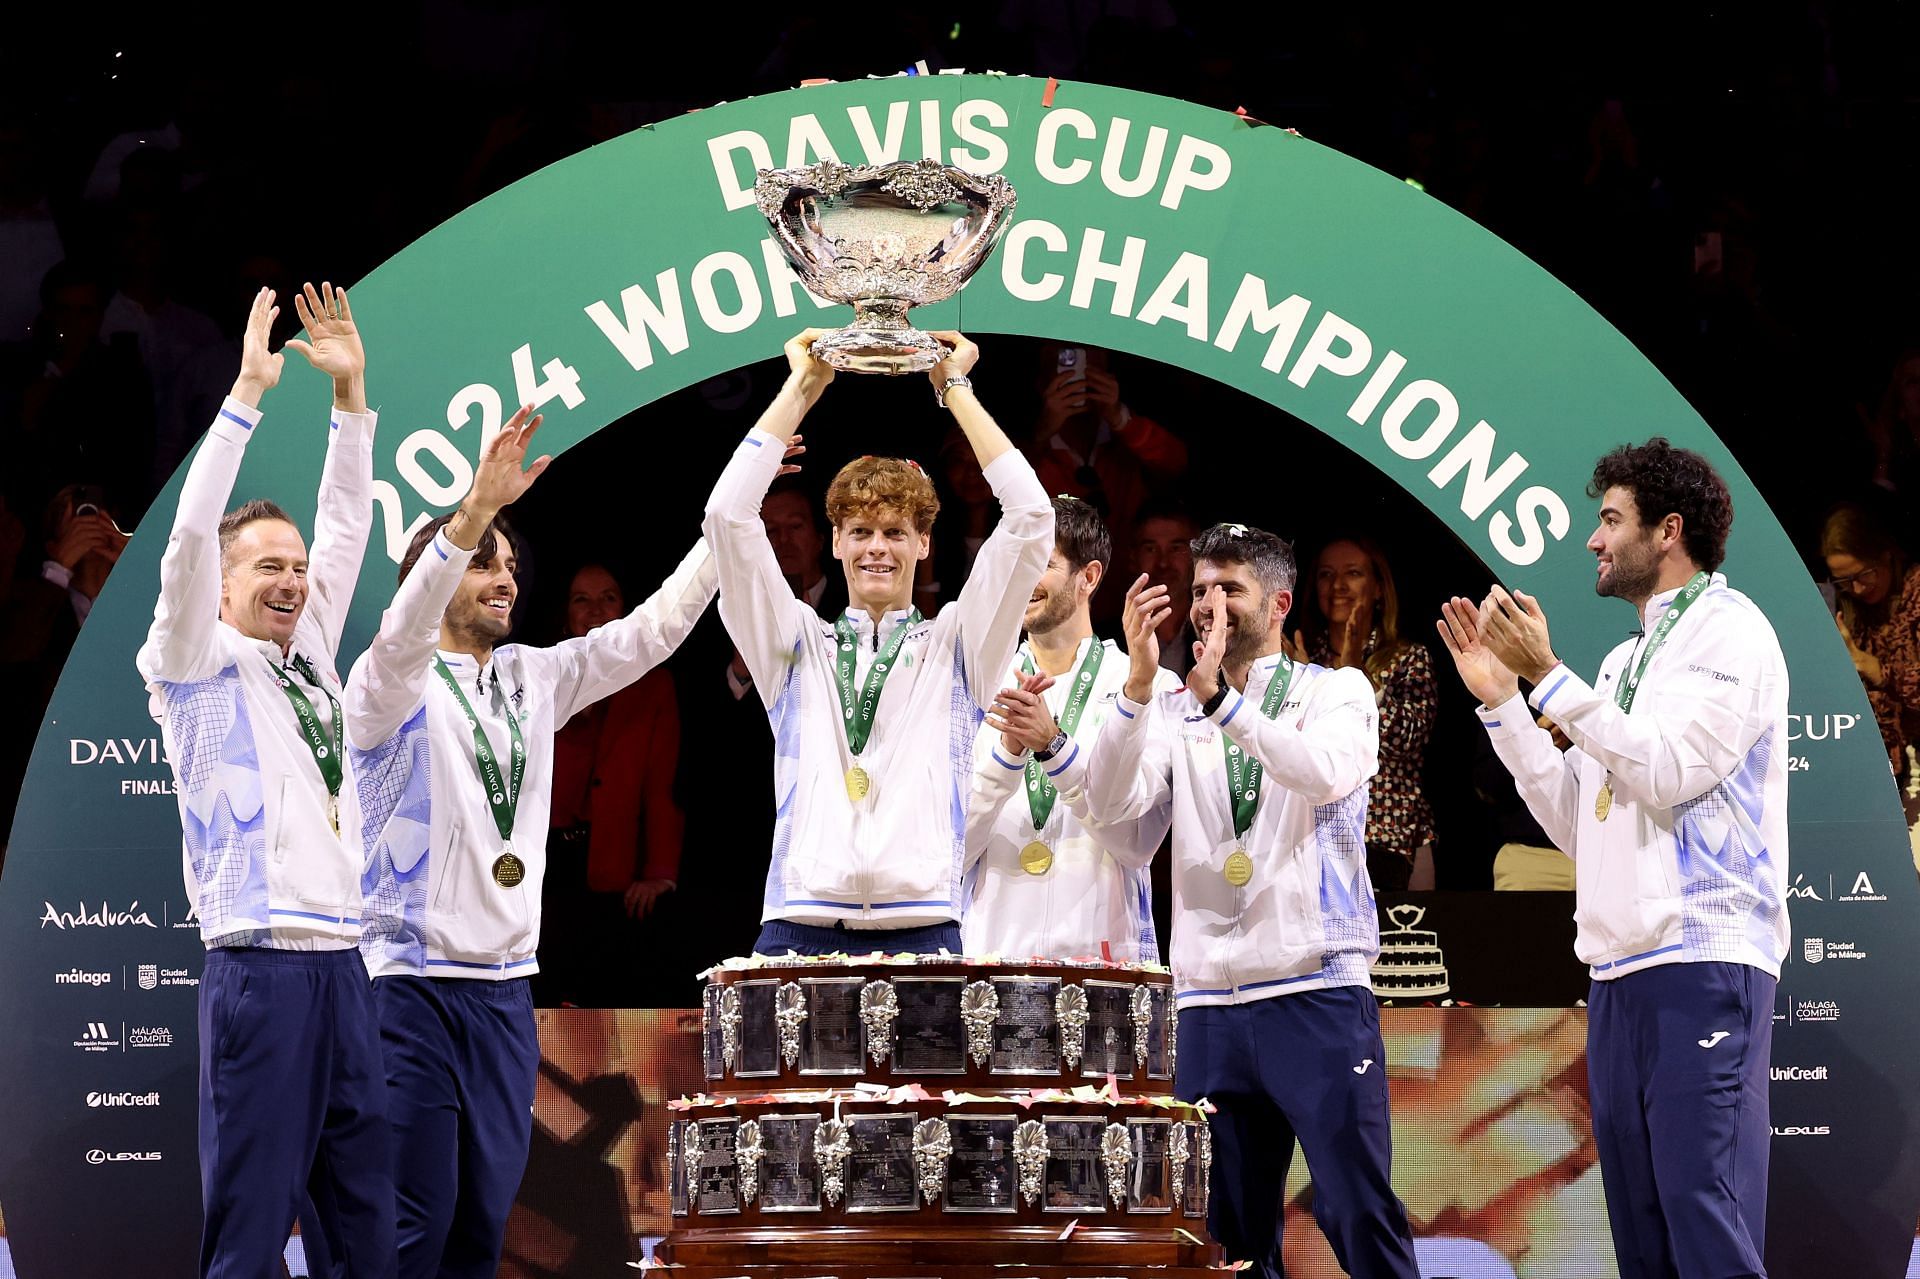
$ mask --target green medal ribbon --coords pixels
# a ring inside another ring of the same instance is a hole
[[[343,716],[340,704],[324,686],[305,657],[296,655],[291,664],[311,685],[325,694],[331,706],[332,736],[330,740],[310,701],[282,667],[269,661],[280,686],[292,705],[305,739],[330,795],[337,799],[344,778],[339,755],[339,744],[343,739]]]
[[[1616,701],[1622,712],[1630,712],[1639,686],[1654,654],[1663,644],[1684,613],[1711,583],[1711,575],[1703,571],[1695,574],[1677,595],[1653,630],[1642,652],[1637,665],[1621,683],[1616,692]]]
[[[1090,650],[1077,669],[1066,705],[1058,721],[1059,730],[1072,737],[1093,690],[1104,655],[1104,644],[1096,636],[1089,641]],[[1046,775],[1045,768],[1038,760],[1030,757],[1025,766],[1029,804],[1036,832],[1043,829],[1057,799],[1057,789]],[[1036,672],[1029,652],[1022,654],[1022,671],[1029,674]]]
[[[493,819],[503,842],[510,848],[518,797],[525,769],[525,752],[520,725],[510,706],[502,705],[511,737],[513,754],[510,779],[503,780],[496,755],[474,711],[444,660],[436,655],[436,669],[455,697],[473,732],[478,773],[488,793]]]
[[[1236,837],[1243,837],[1251,825],[1258,807],[1259,789],[1263,773],[1262,765],[1251,753],[1239,747],[1223,731],[1221,737],[1230,784]],[[1274,719],[1285,700],[1294,670],[1292,661],[1283,655],[1261,704],[1261,714],[1268,719]]]
[[[856,703],[854,685],[857,660],[858,631],[844,614],[835,624],[834,631],[839,644],[835,667],[850,753],[857,758],[862,753],[871,733],[880,693],[911,628],[925,619],[916,607],[895,630],[876,657]]]

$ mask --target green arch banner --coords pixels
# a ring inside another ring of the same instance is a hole
[[[371,633],[411,529],[460,499],[482,442],[519,401],[543,406],[545,448],[558,453],[645,403],[771,354],[802,324],[846,322],[803,292],[773,246],[751,196],[755,167],[927,157],[1009,176],[1021,198],[1006,240],[960,296],[914,316],[920,327],[1049,336],[1138,354],[1210,377],[1284,410],[1244,439],[1248,464],[1272,469],[1274,511],[1288,502],[1288,430],[1320,430],[1419,499],[1503,581],[1544,598],[1562,656],[1589,673],[1628,624],[1623,607],[1593,596],[1586,480],[1598,453],[1658,433],[1710,457],[1727,478],[1739,513],[1725,570],[1777,626],[1792,673],[1791,902],[1796,942],[1776,1007],[1771,1272],[1780,1277],[1901,1274],[1920,1214],[1920,1035],[1901,989],[1920,966],[1920,898],[1897,798],[1870,711],[1823,602],[1780,526],[1721,441],[1656,369],[1578,297],[1510,246],[1411,186],[1286,130],[1196,105],[1100,86],[1012,77],[938,75],[822,85],[721,106],[639,130],[549,167],[452,218],[355,287],[380,412],[374,533],[341,665]],[[0,1146],[0,1197],[17,1271],[27,1279],[189,1272],[197,1238],[194,999],[202,952],[181,883],[178,821],[161,746],[132,661],[149,619],[178,476],[139,530],[80,637],[36,742],[0,888],[0,1057],[10,1114]],[[326,383],[291,369],[248,452],[237,494],[275,496],[309,528],[325,435]],[[120,1033],[121,1050],[89,1054],[75,1042],[96,1021]],[[676,482],[704,492],[712,476],[689,473]]]

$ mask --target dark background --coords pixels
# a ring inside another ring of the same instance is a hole
[[[286,290],[306,277],[351,283],[441,220],[544,165],[653,120],[819,77],[853,79],[913,64],[1087,79],[1250,112],[1418,183],[1539,261],[1619,327],[1682,389],[1752,475],[1811,564],[1825,510],[1874,486],[1873,431],[1920,420],[1920,362],[1908,409],[1895,378],[1915,340],[1916,253],[1909,234],[1920,50],[1914,5],[1863,4],[1325,7],[1168,3],[731,7],[720,13],[648,6],[400,0],[396,3],[212,9],[45,6],[9,14],[0,37],[0,442],[13,462],[0,477],[0,578],[37,578],[53,492],[72,482],[101,482],[128,529],[202,429],[230,376],[245,299],[260,282]],[[1415,501],[1332,441],[1227,388],[1150,362],[1115,360],[1127,404],[1187,439],[1192,461],[1176,489],[1200,518],[1260,523],[1313,548],[1344,530],[1373,533],[1393,560],[1409,630],[1424,638],[1442,596],[1484,588],[1487,572]],[[569,453],[515,515],[530,544],[519,638],[553,639],[568,574],[590,545],[615,545],[631,603],[649,590],[692,538],[711,474],[779,382],[778,362],[741,369],[640,411]],[[675,974],[750,945],[766,852],[734,840],[710,753],[742,722],[719,681],[728,650],[712,616],[672,664],[684,725],[680,788],[689,816],[682,886],[657,933]],[[51,229],[70,276],[173,301],[175,345],[104,341],[83,376],[48,390],[47,347],[62,318],[38,305]],[[1474,789],[1468,700],[1442,668],[1442,709],[1427,767],[1441,887],[1487,887],[1496,817]],[[848,455],[883,448],[933,462],[944,421],[922,386],[842,377],[813,431],[807,479],[818,487]],[[983,397],[1017,439],[1029,429],[1048,355],[1037,342],[994,337],[979,368]],[[50,688],[64,640],[9,635],[0,658],[11,687]],[[1251,440],[1287,431],[1286,463],[1260,472],[1240,463]],[[1911,503],[1897,485],[1874,494],[1910,527]],[[20,763],[0,757],[0,804],[9,807]],[[654,997],[691,1007],[692,986],[674,983]]]

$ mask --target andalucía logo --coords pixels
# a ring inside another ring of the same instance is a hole
[[[1856,877],[1850,890],[1838,896],[1837,900],[1841,902],[1884,902],[1888,900],[1886,895],[1877,891],[1867,872],[1862,871]]]
[[[1785,896],[1790,899],[1802,899],[1819,901],[1824,900],[1813,885],[1807,882],[1804,874],[1796,874],[1793,884],[1786,890]]]
[[[83,901],[76,912],[61,911],[50,902],[46,902],[40,923],[43,929],[50,924],[62,930],[91,927],[106,928],[128,926],[157,927],[146,912],[140,909],[137,899],[125,910],[115,910],[103,900],[97,910],[91,910]]]
[[[159,1103],[159,1094],[156,1090],[143,1094],[137,1094],[129,1092],[106,1093],[102,1092],[88,1092],[85,1096],[86,1105],[90,1108],[115,1107],[157,1107]]]

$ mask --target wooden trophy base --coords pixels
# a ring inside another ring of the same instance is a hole
[[[675,1279],[787,1278],[832,1279],[1007,1279],[1009,1266],[1019,1267],[1018,1275],[1062,1279],[1084,1279],[1091,1276],[1166,1279],[1217,1279],[1224,1260],[1219,1246],[1172,1227],[1077,1225],[1062,1239],[1073,1216],[1063,1214],[1057,1226],[875,1226],[768,1229],[763,1227],[678,1229],[655,1249],[655,1259],[672,1265]]]

